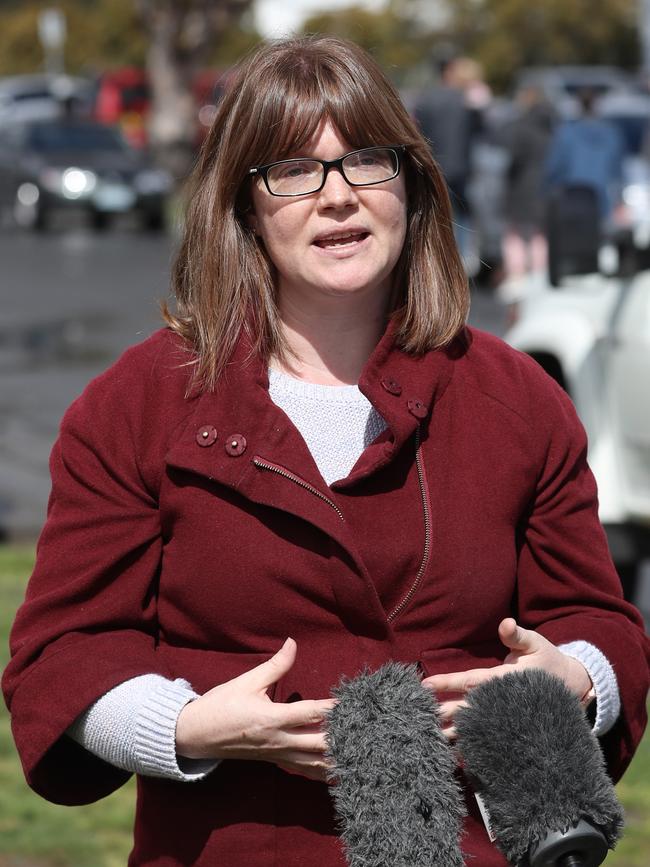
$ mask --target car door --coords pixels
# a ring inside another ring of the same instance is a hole
[[[608,401],[611,410],[626,508],[628,513],[650,526],[650,272],[641,272],[630,283],[624,291],[618,313],[613,321],[609,349]]]
[[[9,143],[7,134],[7,130],[0,127],[0,211],[5,212],[11,203],[9,190],[10,188],[9,175],[11,167],[11,160],[9,150]]]
[[[20,167],[22,146],[24,139],[24,129],[22,125],[10,124],[0,130],[0,208],[4,211],[12,209],[14,202]]]

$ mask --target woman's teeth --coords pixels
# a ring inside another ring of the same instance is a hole
[[[355,233],[347,235],[320,239],[315,242],[317,246],[324,247],[338,247],[357,243],[367,237],[367,233]]]

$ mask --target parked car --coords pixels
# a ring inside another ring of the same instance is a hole
[[[616,67],[593,65],[558,65],[549,67],[526,67],[519,72],[515,85],[515,91],[532,86],[539,88],[560,117],[570,118],[576,116],[580,105],[575,95],[586,87],[600,97],[618,92],[631,92],[638,89],[634,78],[624,71]]]
[[[89,113],[94,97],[94,87],[91,81],[83,78],[60,75],[31,74],[4,77],[0,79],[0,126],[8,123],[60,117],[66,104],[74,103],[79,114]]]
[[[629,598],[637,602],[639,566],[650,557],[650,272],[642,271],[630,277],[608,276],[596,273],[563,277],[559,287],[539,283],[519,299],[514,323],[507,332],[506,339],[510,344],[532,356],[570,395],[587,431],[589,442],[589,461],[598,483],[600,518],[607,532],[611,550]]]
[[[625,145],[622,188],[620,192],[621,203],[614,213],[612,224],[608,229],[609,237],[617,243],[628,258],[628,266],[637,269],[650,266],[650,95],[628,92],[612,92],[598,101],[598,114],[617,127]]]
[[[71,118],[56,119],[12,124],[0,128],[0,207],[11,212],[20,225],[41,230],[48,227],[51,217],[57,210],[84,210],[95,228],[103,229],[114,215],[132,212],[137,214],[143,226],[153,230],[163,229],[165,220],[165,204],[173,181],[167,173],[155,167],[145,154],[132,149],[115,128],[93,122]]]

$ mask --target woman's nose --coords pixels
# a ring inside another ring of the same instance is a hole
[[[331,168],[328,173],[323,186],[319,194],[319,205],[322,207],[343,207],[357,202],[357,193],[355,188],[347,183],[341,172],[335,168]]]

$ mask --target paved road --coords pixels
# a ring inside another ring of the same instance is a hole
[[[49,488],[48,457],[63,412],[90,379],[108,366],[128,346],[144,338],[160,325],[158,302],[167,295],[173,241],[167,236],[148,236],[122,229],[98,236],[76,227],[67,227],[40,238],[11,228],[0,231],[0,533],[10,538],[34,538],[43,521]],[[487,293],[475,292],[471,322],[496,333],[503,332],[503,313]]]

